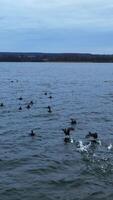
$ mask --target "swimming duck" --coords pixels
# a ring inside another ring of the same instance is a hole
[[[70,121],[71,119],[71,125],[73,125],[77,124],[77,121],[75,119],[71,118]]]
[[[70,131],[73,131],[75,129],[71,127],[67,127],[69,128],[65,128],[61,130],[63,131],[65,135],[64,142],[67,143],[73,143],[75,141],[71,138],[70,133]]]
[[[20,105],[19,110],[22,110],[22,107]]]
[[[20,100],[23,100],[23,98],[21,97],[17,98]]]
[[[2,103],[0,103],[0,107],[3,107],[5,105]]]
[[[86,134],[86,138],[89,138],[91,142],[98,144],[100,144],[101,145],[99,140],[98,139],[98,134],[96,132],[94,133],[89,132],[87,136]]]
[[[25,107],[28,109],[32,108],[31,107],[29,104]]]
[[[73,131],[75,129],[73,127],[70,127],[66,128],[62,129],[62,130],[66,136],[69,136],[70,135],[70,131]]]
[[[51,94],[48,98],[52,99],[52,98]]]
[[[33,105],[34,104],[33,101],[30,101],[29,105]]]
[[[32,137],[36,135],[32,129],[30,135],[31,137],[32,135]]]
[[[51,113],[52,111],[52,110],[50,106],[46,107],[48,108],[48,112]]]
[[[87,136],[86,134],[86,138],[90,138],[97,139],[98,138],[98,134],[96,132],[94,133],[89,132]]]

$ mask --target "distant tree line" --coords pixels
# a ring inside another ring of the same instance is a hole
[[[109,63],[113,62],[113,55],[92,54],[78,53],[17,53],[11,52],[13,53],[5,52],[1,52],[0,55],[0,62],[105,62]]]

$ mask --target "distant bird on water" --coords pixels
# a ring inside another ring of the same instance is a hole
[[[52,99],[53,97],[51,95],[47,98]]]
[[[34,104],[33,101],[30,101],[29,105],[33,105]]]
[[[62,129],[62,130],[66,136],[68,135],[69,136],[71,131],[74,131],[74,128],[70,127],[66,128]]]
[[[31,137],[36,136],[36,132],[35,134],[33,130],[31,130],[30,136],[33,136]]]
[[[70,121],[71,119],[71,125],[73,125],[77,124],[77,121],[75,119],[71,118]]]
[[[0,103],[0,107],[3,107],[5,105],[2,103]]]
[[[96,138],[98,138],[98,134],[96,132],[94,133],[89,132],[87,136],[86,134],[86,138],[98,139]]]
[[[101,144],[101,143],[98,139],[98,134],[96,132],[94,133],[89,132],[87,136],[86,134],[86,138],[89,138],[91,142]]]
[[[32,108],[31,107],[29,104],[25,107],[28,109]]]
[[[23,100],[23,98],[21,97],[17,98],[20,100]]]
[[[19,110],[22,110],[22,107],[20,105]]]
[[[47,95],[47,92],[45,92],[44,95]]]
[[[71,127],[67,127],[69,128],[65,128],[61,130],[63,131],[65,135],[64,142],[67,143],[73,143],[74,141],[70,136],[70,132],[74,130],[75,129]]]
[[[46,107],[48,108],[48,112],[51,113],[52,113],[52,110],[50,106]]]

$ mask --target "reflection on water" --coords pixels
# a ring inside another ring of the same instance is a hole
[[[4,106],[0,106],[0,172],[0,195],[1,199],[9,200],[22,199],[26,200],[37,199],[47,200],[56,199],[66,200],[67,199],[73,200],[94,199],[113,199],[113,155],[113,105],[113,68],[112,64],[93,64],[45,63],[0,63],[0,103],[3,102]],[[74,131],[72,131],[71,136],[73,142],[64,144],[64,134],[62,130],[70,126],[74,127]],[[98,142],[94,143],[85,138],[89,131],[98,133]],[[76,119],[77,123],[71,124],[71,118]],[[35,133],[35,137],[30,135],[32,129]],[[52,108],[52,112],[48,112],[48,106]],[[29,104],[32,100],[33,104]],[[30,105],[29,109],[26,107]]]

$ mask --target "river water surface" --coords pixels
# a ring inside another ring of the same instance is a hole
[[[69,63],[0,63],[0,103],[3,102],[4,106],[0,108],[0,200],[57,200],[98,200],[113,200],[113,151],[112,147],[113,143],[113,64]],[[70,118],[74,118],[78,121],[72,134],[75,143],[64,144],[64,134],[62,129],[71,126],[70,122]],[[85,137],[89,131],[93,132],[97,132],[101,144],[85,149],[85,145],[88,141]],[[28,110],[26,107],[31,100],[35,103]],[[29,135],[32,129],[36,134],[35,138]],[[48,113],[47,105],[52,107],[52,113]],[[78,144],[82,142],[82,149]],[[22,110],[18,111],[21,105]],[[19,100],[19,96],[24,99]],[[47,98],[51,96],[54,98]]]

